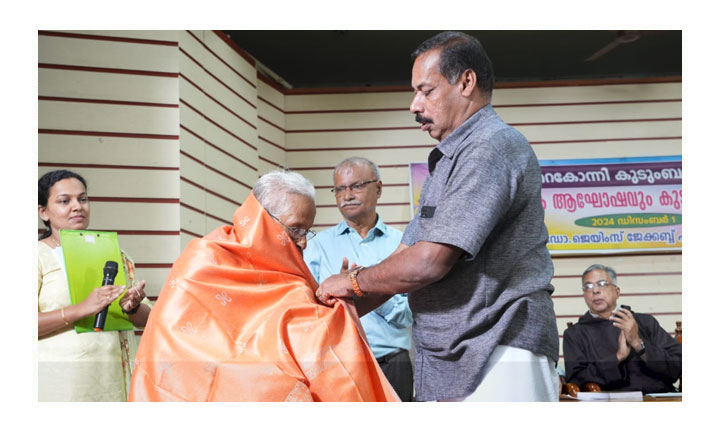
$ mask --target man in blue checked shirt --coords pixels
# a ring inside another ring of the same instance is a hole
[[[353,157],[340,162],[336,167],[333,174],[334,186],[332,190],[336,198],[337,207],[345,219],[340,224],[321,232],[309,241],[303,255],[311,272],[318,282],[340,272],[345,257],[351,266],[371,266],[380,262],[393,253],[400,243],[403,233],[396,229],[385,225],[376,212],[376,203],[382,192],[382,184],[377,166],[365,158]],[[413,373],[410,358],[412,316],[406,294],[397,294],[372,312],[362,316],[361,321],[374,355],[390,383],[403,401],[411,401],[413,396]]]

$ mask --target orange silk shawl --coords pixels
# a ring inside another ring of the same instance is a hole
[[[138,349],[129,396],[129,401],[400,401],[378,365],[367,343],[354,307],[351,303],[339,302],[331,308],[318,303],[314,295],[317,284],[303,261],[302,254],[280,225],[270,217],[252,194],[234,214],[233,225],[218,228],[203,238],[192,240],[175,263],[148,320]]]

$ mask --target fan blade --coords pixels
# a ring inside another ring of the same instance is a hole
[[[592,61],[596,60],[609,52],[619,45],[621,43],[616,39],[610,43],[593,54],[589,57],[584,60],[587,61]]]

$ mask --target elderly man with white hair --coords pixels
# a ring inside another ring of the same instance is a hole
[[[382,193],[382,182],[378,168],[374,162],[362,157],[350,157],[337,164],[333,173],[333,187],[331,191],[335,197],[338,209],[344,219],[339,224],[322,232],[310,241],[304,253],[304,259],[314,277],[319,283],[340,271],[345,261],[345,268],[351,263],[360,266],[371,266],[377,264],[392,254],[399,247],[403,232],[385,224],[376,211],[377,202]],[[413,371],[410,357],[412,314],[409,307],[407,294],[396,294],[379,307],[361,317],[362,325],[374,354],[383,371],[395,390],[403,401],[411,401],[413,396]]]
[[[221,226],[202,238],[192,240],[175,263],[151,314],[139,347],[129,397],[129,401],[398,401],[397,396],[375,360],[366,340],[353,304],[342,302],[330,308],[317,302],[313,293],[317,285],[304,262],[302,255],[315,217],[314,186],[298,173],[275,171],[261,177],[244,203],[235,212],[232,226]]]

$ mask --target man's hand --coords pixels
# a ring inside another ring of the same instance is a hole
[[[614,326],[619,328],[627,343],[631,347],[638,352],[642,347],[642,341],[639,336],[639,332],[637,323],[631,311],[621,308],[612,314],[610,318]]]
[[[625,360],[629,356],[631,351],[630,347],[627,343],[624,333],[621,331],[619,335],[617,357],[619,363]]]
[[[339,274],[331,276],[324,280],[316,291],[315,294],[318,299],[326,305],[331,306],[336,303],[338,298],[352,298],[353,294],[352,285],[349,277],[348,276],[348,260],[345,256]]]

